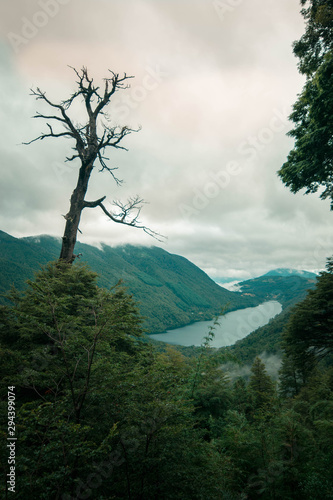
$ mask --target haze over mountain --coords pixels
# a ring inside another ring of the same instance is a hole
[[[300,276],[307,279],[316,279],[317,275],[315,272],[304,270],[300,270],[292,268],[277,268],[269,271],[261,276],[281,276],[285,277],[290,276]],[[240,279],[235,276],[231,277],[218,277],[213,279],[217,282],[222,285],[234,284],[243,282],[249,280]],[[258,276],[254,276],[254,277],[249,279],[254,279]]]
[[[263,275],[264,276],[282,276],[284,277],[297,275],[307,279],[316,279],[317,275],[316,273],[308,271],[303,270],[299,270],[287,268],[279,268],[270,271]]]
[[[314,283],[313,279],[296,276],[281,276],[278,271],[277,276],[265,276],[240,283],[240,291],[236,292],[230,291],[217,284],[204,272],[184,257],[171,254],[160,248],[128,245],[113,247],[104,245],[100,248],[84,244],[77,243],[75,251],[83,256],[75,262],[87,263],[99,276],[99,284],[107,288],[113,287],[120,279],[137,301],[141,313],[145,318],[145,326],[148,332],[156,333],[188,324],[200,320],[210,319],[225,307],[230,311],[241,308],[255,306],[267,300],[276,299],[283,305],[295,300]],[[0,230],[0,269],[1,275],[0,290],[2,294],[7,292],[13,283],[19,290],[23,288],[27,279],[33,278],[35,272],[48,262],[58,258],[62,240],[47,235],[19,238],[15,238]],[[1,301],[6,301],[2,296]]]
[[[31,87],[39,87],[57,102],[71,96],[76,77],[68,66],[88,68],[92,78],[101,85],[109,70],[135,76],[128,90],[116,94],[110,109],[110,116],[115,123],[136,128],[142,124],[141,133],[129,135],[125,145],[129,151],[115,150],[110,157],[110,166],[118,166],[117,176],[124,181],[120,188],[115,186],[112,176],[98,173],[89,188],[89,199],[108,198],[125,200],[138,193],[147,202],[142,213],[142,222],[168,237],[167,250],[172,253],[184,255],[212,277],[225,270],[243,280],[258,276],[275,267],[322,269],[332,248],[331,219],[328,200],[319,202],[316,195],[293,194],[283,186],[276,173],[285,160],[293,142],[286,134],[291,127],[288,117],[293,103],[303,84],[292,50],[292,43],[303,33],[304,25],[297,0],[197,1],[144,0],[130,3],[106,1],[84,2],[78,0],[28,1],[18,0],[14,2],[1,2],[4,31],[1,63],[3,96],[2,119],[4,125],[0,145],[3,163],[0,227],[16,237],[38,234],[62,235],[64,221],[60,214],[66,214],[77,172],[73,165],[64,160],[71,155],[70,142],[64,139],[37,142],[25,148],[19,144],[38,136],[43,129],[41,120],[32,120],[38,105],[29,95]],[[103,242],[110,245],[126,243],[150,245],[149,235],[111,224],[100,209],[84,212],[80,225],[82,241],[88,244]],[[38,34],[24,43],[19,35],[25,25],[21,16],[31,21],[40,9],[39,3],[59,5],[59,11]],[[18,47],[10,41],[9,32],[16,33]]]
[[[239,292],[250,296],[254,296],[261,301],[276,300],[280,302],[284,309],[288,306],[292,305],[304,298],[308,289],[315,287],[317,276],[306,278],[299,275],[295,271],[295,274],[291,274],[287,276],[275,275],[266,275],[239,283],[238,288]]]
[[[142,315],[146,318],[145,325],[148,331],[157,332],[184,325],[196,320],[209,319],[227,305],[229,310],[258,305],[258,299],[252,296],[231,292],[220,287],[200,269],[183,257],[170,254],[161,248],[126,245],[113,248],[105,245],[100,249],[89,245],[77,243],[75,253],[83,253],[80,262],[87,262],[92,269],[99,274],[99,284],[107,288],[113,287],[120,279],[137,301]],[[1,248],[0,267],[1,277],[0,292],[5,293],[13,283],[19,289],[23,288],[26,280],[32,278],[35,272],[49,261],[58,258],[61,244],[60,239],[45,235],[34,237],[15,238],[0,231],[0,244]]]

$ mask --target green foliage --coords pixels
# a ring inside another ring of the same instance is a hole
[[[171,282],[166,284],[172,291],[181,301],[190,306],[198,306],[204,308],[210,307],[210,303],[195,293],[194,293],[192,289],[180,282],[176,283]]]
[[[332,432],[332,392],[326,393],[326,401],[319,401],[313,390],[310,401],[308,391],[302,393],[293,400],[277,400],[272,391],[270,382],[263,392],[253,381],[247,387],[238,381],[234,385],[235,401],[225,415],[222,423],[214,428],[214,437],[215,443],[224,459],[224,463],[228,464],[227,487],[245,498],[282,499],[291,500],[309,498],[317,499],[332,498],[332,464],[331,460],[333,439]],[[253,375],[257,378],[264,378],[264,386],[267,381],[263,366],[258,361],[259,373]],[[318,378],[312,383],[318,388],[322,383]],[[270,397],[258,403],[258,391],[261,400],[263,395]]]
[[[280,383],[279,390],[281,394],[285,397],[292,397],[298,395],[301,387],[304,383],[304,379],[300,370],[295,365],[294,361],[289,356],[283,355],[282,363],[279,374],[280,374]]]
[[[327,271],[321,273],[317,281],[317,285],[315,289],[308,292],[308,296],[294,308],[289,322],[286,329],[283,334],[283,342],[287,355],[291,356],[294,361],[296,367],[305,375],[311,371],[317,359],[332,353],[333,345],[333,336],[332,332],[333,322],[333,273],[332,260],[328,260]]]
[[[299,59],[299,69],[307,78],[304,88],[293,108],[290,118],[294,125],[293,130],[288,134],[296,140],[293,150],[289,153],[287,161],[282,167],[278,173],[284,183],[295,193],[304,188],[306,189],[306,194],[317,192],[320,188],[324,187],[320,195],[321,199],[329,198],[333,210],[333,167],[332,163],[333,153],[332,137],[333,133],[333,15],[333,7],[332,0],[301,0],[302,5],[308,5],[301,11],[306,21],[306,31],[299,41],[294,44],[294,53]]]
[[[247,363],[252,363],[257,356],[265,352],[267,354],[281,354],[281,349],[282,333],[290,317],[290,309],[288,308],[274,318],[270,320],[268,324],[254,331],[243,339],[239,340],[232,346],[225,348],[221,348],[228,351],[237,358],[240,362]]]
[[[202,271],[186,259],[177,255],[173,255],[160,248],[125,245],[113,248],[105,246],[100,249],[88,245],[77,243],[74,252],[82,254],[81,260],[88,263],[99,275],[98,284],[108,289],[116,285],[120,279],[129,293],[133,295],[144,318],[144,328],[150,333],[156,333],[183,326],[198,320],[210,320],[227,302],[230,310],[257,305],[259,301],[255,298],[226,290],[219,286]],[[13,282],[18,289],[24,288],[26,278],[33,278],[34,271],[38,271],[41,264],[46,264],[50,259],[59,255],[61,243],[57,239],[46,236],[16,239],[0,231],[0,246],[1,250],[0,269],[2,276],[0,292],[7,292]]]
[[[24,293],[13,291],[10,295],[14,306],[1,306],[0,339],[4,382],[1,407],[1,425],[6,428],[6,385],[15,385],[17,408],[17,431],[20,441],[17,451],[17,498],[27,499],[102,498],[191,498],[196,499],[220,497],[223,472],[220,466],[220,456],[211,444],[203,440],[202,433],[196,426],[193,403],[189,399],[189,382],[193,368],[183,356],[173,349],[158,354],[148,343],[141,342],[140,318],[131,298],[118,286],[109,291],[96,287],[96,275],[80,264],[72,266],[57,262],[49,265],[37,274]],[[6,450],[6,431],[0,435],[2,450]],[[2,463],[2,477],[6,477],[6,456]],[[5,483],[0,486],[4,494]]]
[[[270,320],[268,324],[261,327],[254,331],[249,335],[229,347],[220,349],[223,352],[229,352],[237,358],[240,362],[247,363],[253,363],[255,358],[263,353],[281,355],[282,351],[282,333],[288,323],[293,306],[305,298],[308,290],[316,287],[316,280],[311,276],[306,278],[299,276],[277,276],[270,274],[241,283],[243,292],[254,295],[262,301],[271,300],[277,300],[282,304],[283,308],[282,312]]]
[[[24,500],[114,499],[149,500],[190,499],[243,500],[247,499],[292,500],[332,498],[333,456],[333,371],[328,357],[296,391],[290,382],[290,358],[286,358],[279,399],[265,366],[259,358],[255,360],[249,382],[240,377],[233,383],[220,366],[231,356],[210,347],[214,326],[209,330],[201,348],[188,358],[177,348],[156,349],[142,337],[138,312],[132,299],[119,285],[108,291],[96,286],[96,275],[83,266],[53,263],[39,272],[24,293],[11,291],[12,306],[2,306],[0,325],[1,375],[4,381],[0,405],[1,426],[0,441],[1,476],[7,475],[6,385],[15,385],[17,407],[16,498]],[[5,480],[0,484],[1,496],[5,498]]]
[[[306,23],[305,31],[300,40],[294,43],[294,53],[299,59],[299,69],[301,73],[310,76],[315,72],[322,63],[326,53],[332,48],[333,38],[332,34],[333,24],[333,7],[332,0],[301,0],[301,5],[303,6],[302,13]]]
[[[260,299],[260,301],[276,300],[282,304],[283,308],[285,308],[297,302],[306,295],[306,291],[314,287],[316,283],[316,279],[312,278],[305,278],[297,275],[287,276],[277,276],[265,275],[260,277],[240,283],[242,293],[255,296]]]
[[[327,53],[321,65],[312,79],[307,81],[301,95],[295,104],[290,118],[295,125],[294,129],[288,134],[295,139],[295,148],[289,153],[287,162],[280,169],[279,174],[283,182],[295,193],[306,187],[306,194],[317,192],[320,187],[326,188],[321,191],[320,199],[331,199],[331,209],[333,209],[333,167],[332,163],[333,151],[332,139],[333,131],[333,122],[332,118],[333,112],[333,51]]]
[[[274,385],[270,377],[267,373],[264,364],[258,356],[254,362],[251,368],[252,375],[251,375],[249,383],[249,389],[253,399],[254,408],[263,409],[268,405],[272,403],[272,400],[275,394],[275,390]]]

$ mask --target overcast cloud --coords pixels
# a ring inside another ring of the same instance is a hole
[[[125,182],[118,188],[109,176],[94,171],[87,198],[91,200],[107,195],[109,202],[138,194],[148,202],[142,213],[142,222],[168,237],[166,243],[158,243],[138,230],[112,224],[100,210],[86,210],[82,217],[80,241],[93,244],[102,242],[112,245],[124,243],[156,244],[171,252],[185,256],[214,277],[229,276],[242,279],[260,274],[276,267],[294,267],[300,269],[322,269],[332,249],[332,217],[328,202],[319,201],[318,195],[291,194],[276,175],[292,146],[292,140],[285,135],[291,127],[287,118],[303,84],[292,49],[292,42],[300,37],[304,28],[298,0],[120,0],[18,0],[1,3],[1,134],[0,139],[1,167],[0,228],[16,237],[40,234],[62,235],[69,199],[76,182],[76,165],[63,163],[72,145],[66,140],[47,140],[24,147],[20,143],[38,136],[43,129],[43,121],[30,119],[36,110],[45,111],[29,94],[29,88],[39,86],[55,101],[68,96],[74,87],[74,75],[68,65],[78,68],[86,65],[96,81],[107,75],[108,69],[136,76],[128,90],[116,95],[110,110],[113,121],[135,127],[142,125],[141,131],[126,138],[127,151],[111,151],[110,165],[119,167],[118,174]]]

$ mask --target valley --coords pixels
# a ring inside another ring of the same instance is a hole
[[[279,304],[272,315],[261,323],[250,322],[244,330],[244,323],[231,322],[227,335],[211,344],[216,347],[228,346],[236,352],[241,359],[253,359],[265,349],[271,352],[278,346],[281,333],[289,308],[306,296],[307,290],[315,286],[316,278],[315,274],[288,270],[274,270],[263,276],[238,283],[236,292],[227,290],[218,284],[199,268],[183,257],[169,253],[161,248],[126,245],[114,247],[104,245],[99,248],[77,242],[76,252],[82,254],[80,260],[75,261],[77,265],[87,265],[98,274],[98,284],[108,289],[113,288],[120,280],[122,285],[134,298],[144,319],[143,326],[150,339],[173,343],[183,349],[181,340],[184,332],[195,331],[193,339],[186,337],[185,346],[200,345],[213,317],[219,316],[222,310],[228,315],[237,314],[241,319],[249,308],[261,308],[270,303]],[[1,293],[0,302],[6,303],[5,295],[13,284],[21,291],[25,287],[26,280],[33,279],[35,273],[48,262],[57,258],[60,250],[60,239],[45,235],[36,237],[15,238],[4,232],[0,232],[0,268],[1,276],[0,289]],[[273,336],[267,343],[267,331],[275,331]],[[242,334],[236,331],[243,324]]]
[[[242,339],[258,328],[267,324],[269,320],[273,318],[282,311],[282,307],[280,303],[276,301],[269,301],[254,307],[236,310],[219,317],[218,322],[214,329],[214,337],[210,343],[211,347],[218,348],[233,345],[237,341]],[[214,321],[200,321],[181,328],[170,330],[165,333],[160,334],[150,335],[150,338],[172,344],[186,346],[194,346],[198,347],[202,345],[205,336],[209,330],[214,325]]]

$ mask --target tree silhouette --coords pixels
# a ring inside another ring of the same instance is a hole
[[[310,374],[317,361],[325,357],[331,356],[333,352],[333,258],[327,259],[327,271],[322,271],[318,277],[315,289],[309,290],[306,298],[294,307],[289,321],[283,333],[283,346],[287,355],[291,357],[296,367],[303,375],[304,380]]]
[[[91,202],[85,199],[91,174],[97,163],[99,167],[99,172],[107,171],[113,178],[118,186],[123,182],[114,174],[118,167],[111,167],[106,164],[109,159],[105,155],[106,150],[110,148],[127,150],[122,143],[123,139],[131,133],[139,131],[126,126],[112,125],[106,110],[114,94],[129,87],[127,81],[133,77],[125,74],[121,77],[110,70],[111,77],[105,78],[103,88],[98,87],[89,75],[87,70],[84,66],[80,71],[73,69],[77,77],[77,90],[67,99],[58,103],[52,102],[40,88],[30,90],[37,100],[43,100],[55,113],[50,115],[37,112],[34,118],[41,118],[47,121],[48,131],[43,133],[34,139],[23,144],[30,144],[36,141],[48,138],[68,138],[74,141],[74,154],[66,159],[67,163],[79,159],[79,172],[76,186],[72,194],[68,213],[64,216],[66,221],[61,250],[60,259],[70,263],[75,259],[74,250],[82,211],[86,208],[93,208],[100,207],[107,216],[114,222],[139,228],[148,234],[158,239],[162,236],[139,222],[139,218],[142,207],[145,202],[138,196],[131,197],[125,204],[117,200],[113,202],[114,208],[111,212],[104,205],[105,196]],[[69,112],[78,101],[83,101],[83,106],[88,120],[83,125],[75,123]],[[60,125],[60,130],[54,128],[55,124]]]
[[[274,393],[274,384],[272,381],[271,377],[267,374],[265,366],[261,359],[257,356],[251,368],[252,374],[250,378],[249,385],[250,394],[252,394],[254,404],[258,408],[262,408],[270,403],[273,397]]]
[[[293,111],[289,117],[293,124],[293,129],[287,134],[294,138],[294,148],[289,152],[287,160],[278,172],[284,184],[294,193],[306,188],[305,194],[320,192],[320,199],[329,199],[333,210],[333,118],[333,7],[332,0],[301,0],[302,14],[306,23],[305,33],[294,45],[294,53],[299,59],[298,67],[301,74],[306,75],[306,81],[303,89],[293,107]]]

